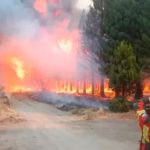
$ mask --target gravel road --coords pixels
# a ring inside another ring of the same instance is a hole
[[[68,112],[63,112],[57,109],[52,106],[34,101],[28,99],[19,98],[12,100],[12,106],[24,117],[26,121],[20,123],[12,124],[0,124],[0,150],[138,150],[138,138],[139,140],[138,125],[136,120],[107,120],[91,121],[79,120],[79,118],[72,115]]]

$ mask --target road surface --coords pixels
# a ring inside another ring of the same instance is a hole
[[[26,121],[20,123],[14,124],[0,125],[0,150],[138,150],[138,141],[139,137],[137,121],[133,120],[128,121],[126,120],[109,120],[91,121],[79,120],[79,118],[74,116],[67,112],[63,112],[58,110],[52,106],[34,101],[26,99],[14,99],[12,103],[13,107],[24,117]]]

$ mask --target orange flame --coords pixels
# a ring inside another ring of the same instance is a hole
[[[150,77],[148,80],[147,78],[144,82],[144,95],[150,95]]]
[[[89,72],[86,83],[83,81],[76,81],[73,77],[75,76],[76,64],[77,51],[80,50],[80,44],[81,38],[79,29],[75,27],[70,30],[67,29],[70,25],[70,18],[66,18],[61,22],[57,23],[52,29],[46,26],[42,26],[39,32],[39,36],[32,41],[27,41],[23,39],[17,39],[11,40],[6,40],[8,41],[12,41],[12,46],[9,42],[7,49],[13,49],[14,47],[13,53],[15,51],[19,51],[22,47],[26,49],[38,49],[37,54],[39,51],[39,54],[35,56],[41,57],[41,53],[43,58],[42,61],[36,61],[37,65],[34,61],[30,61],[31,68],[29,71],[28,68],[27,61],[19,57],[15,57],[9,54],[9,62],[7,68],[4,72],[6,72],[7,76],[5,76],[5,80],[7,81],[8,87],[11,92],[21,92],[34,91],[38,91],[42,88],[52,92],[60,93],[75,94],[85,94],[90,95],[94,94],[96,96],[100,96],[101,89],[100,86],[100,81],[95,81],[94,86],[89,78],[90,74],[90,70]],[[40,13],[44,17],[48,17],[48,4],[55,5],[61,0],[35,0],[34,9]],[[46,73],[48,68],[50,70],[47,74],[50,74],[47,80],[43,82],[39,77],[37,85],[33,84],[31,79],[35,79],[33,67],[38,66],[41,71],[43,68],[42,74],[46,75],[45,74],[44,70],[46,68]],[[109,81],[107,78],[105,81],[104,90],[106,97],[114,97],[115,95],[114,91],[109,87]],[[63,14],[63,10],[61,10],[54,8],[53,15],[54,17],[58,17]],[[150,80],[145,82],[144,94],[150,92]],[[90,50],[86,49],[86,56],[89,57],[90,55]],[[35,50],[28,54],[31,55],[35,54]],[[55,58],[61,63],[56,63]],[[41,64],[44,64],[44,69],[43,66],[39,67]],[[57,70],[53,73],[58,66],[59,70]],[[62,51],[66,54],[61,55]],[[61,64],[64,63],[65,67]],[[48,56],[48,62],[46,61]],[[42,53],[40,52],[42,48]],[[61,74],[61,77],[58,75]],[[46,48],[44,47],[46,44]],[[40,47],[40,49],[37,48]],[[59,52],[60,56],[58,54]]]
[[[31,92],[35,91],[31,88],[22,86],[15,86],[11,88],[10,91],[11,92],[20,92],[18,93],[27,92]]]
[[[24,65],[22,61],[17,58],[15,58],[15,57],[11,59],[11,61],[13,65],[13,69],[15,70],[16,74],[19,78],[23,80],[25,76],[25,74]]]

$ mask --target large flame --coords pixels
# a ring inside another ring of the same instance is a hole
[[[15,69],[16,74],[19,78],[23,80],[25,76],[25,74],[24,65],[22,61],[17,58],[15,58],[15,57],[11,59],[11,60],[13,67],[14,71]]]
[[[70,11],[66,5],[67,12],[65,12],[60,4],[61,0],[34,0],[33,8],[37,15],[40,19],[40,25],[34,37],[30,38],[21,38],[17,36],[6,36],[4,41],[7,41],[2,49],[7,50],[3,53],[2,51],[0,56],[1,72],[3,72],[3,76],[5,83],[6,89],[12,92],[22,92],[33,91],[46,90],[57,93],[78,94],[78,95],[83,94],[99,96],[101,92],[101,88],[100,77],[96,77],[94,83],[91,79],[93,75],[91,72],[91,68],[84,65],[90,57],[90,53],[88,49],[84,51],[85,55],[84,59],[80,60],[79,57],[82,57],[82,47],[80,31],[78,25],[72,25],[72,22],[76,21],[76,18],[71,18],[69,13],[75,13]],[[109,80],[105,79],[104,90],[106,97],[114,97],[115,93],[109,86]],[[85,1],[81,0],[77,3],[78,9],[82,7],[87,8],[87,4],[91,4],[91,0],[87,0]],[[150,83],[148,79],[145,83],[144,93],[150,93]],[[51,21],[48,20],[53,18],[54,25],[52,25]],[[49,15],[49,8],[51,13]]]

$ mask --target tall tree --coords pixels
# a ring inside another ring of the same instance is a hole
[[[147,77],[150,76],[150,46],[150,12],[149,14],[150,6],[150,0],[105,0],[105,16],[103,21],[104,25],[104,29],[107,36],[108,41],[108,45],[113,49],[114,48],[123,40],[130,42],[133,45],[134,49],[134,54],[135,52],[137,58],[137,62],[139,66],[139,74],[138,79],[136,85],[136,97],[139,98],[143,96],[142,89],[142,81],[143,77]],[[98,4],[98,0],[96,0],[97,2]]]
[[[95,12],[99,12],[99,17],[97,17],[97,21],[93,21],[94,26],[91,26],[91,30],[95,32],[95,38],[99,32],[100,30],[101,36],[101,41],[98,42],[103,44],[107,39],[107,44],[108,48],[103,51],[100,51],[98,55],[100,57],[101,63],[102,65],[103,63],[104,68],[108,65],[111,67],[109,64],[110,64],[110,60],[109,59],[112,54],[114,49],[116,49],[117,45],[122,41],[124,40],[129,42],[133,45],[134,49],[134,53],[135,53],[137,58],[137,62],[139,66],[139,76],[136,85],[136,97],[138,98],[142,97],[142,79],[150,76],[150,50],[149,52],[150,46],[150,12],[149,14],[150,7],[150,0],[97,0],[93,0],[94,4],[94,8],[93,8]],[[99,22],[98,21],[101,23],[97,26],[96,26],[95,22]],[[95,18],[95,15],[92,14],[91,18]],[[107,73],[104,69],[104,73],[108,74]]]
[[[124,97],[127,96],[130,90],[130,86],[131,88],[137,79],[138,77],[138,65],[136,62],[136,57],[133,51],[133,47],[125,42],[121,42],[113,52],[113,54],[110,58],[111,66],[112,67],[108,68],[108,75],[110,80],[110,84],[113,89],[114,89],[116,93],[116,97],[120,96],[120,95]]]
[[[105,64],[104,64],[102,59],[101,54],[104,48],[104,35],[102,22],[103,12],[103,0],[99,0],[100,4],[96,1],[94,0],[94,8],[92,7],[90,7],[90,10],[88,14],[87,13],[86,23],[83,29],[84,32],[83,33],[85,40],[85,44],[90,50],[90,51],[94,57],[95,61],[99,64],[99,69],[101,76],[101,91],[100,95],[103,97],[105,96],[104,89],[104,77],[105,75],[103,69]]]

